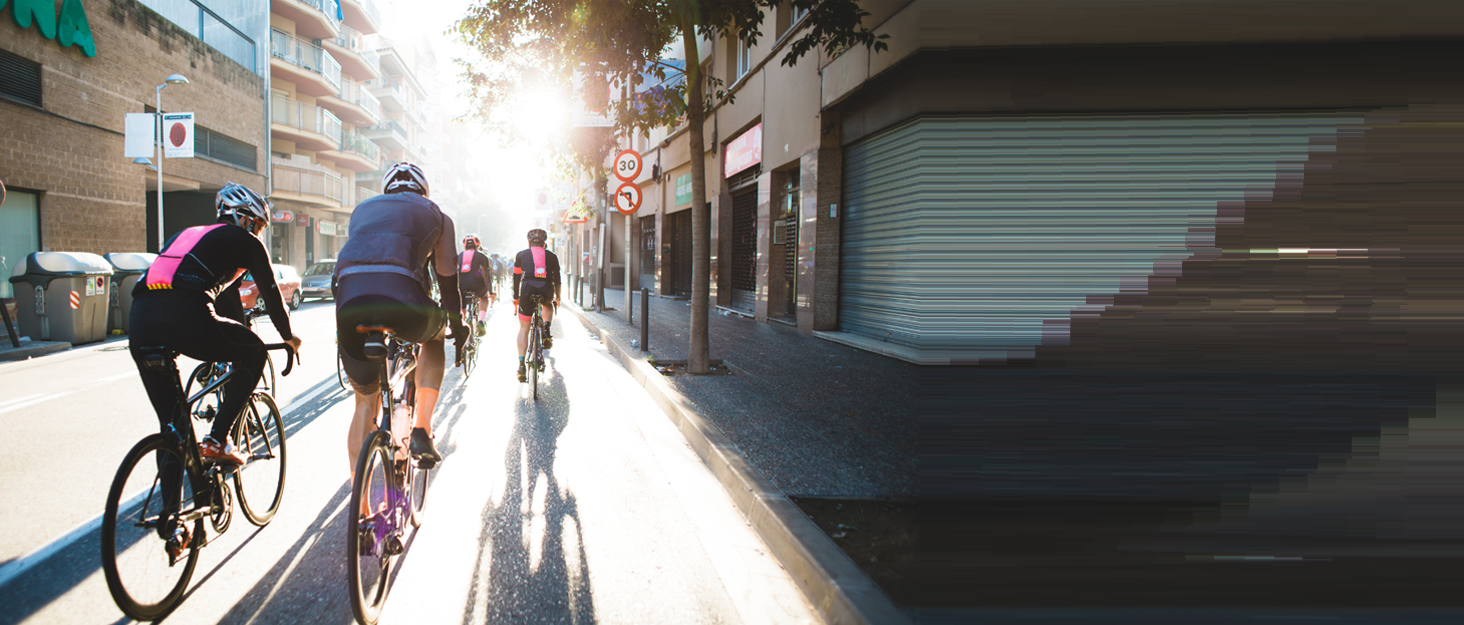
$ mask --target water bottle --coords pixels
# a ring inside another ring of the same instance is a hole
[[[397,405],[393,411],[391,433],[392,439],[398,446],[396,460],[403,460],[407,458],[410,445],[410,437],[412,422],[412,409],[406,405]]]

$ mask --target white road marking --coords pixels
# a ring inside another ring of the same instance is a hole
[[[32,399],[40,397],[42,394],[33,394],[6,401],[0,403],[0,408],[5,408],[5,407]]]
[[[66,395],[76,392],[81,389],[69,391],[44,395],[31,400],[12,404],[4,408],[0,408],[0,414],[4,414],[9,412],[41,403]]]

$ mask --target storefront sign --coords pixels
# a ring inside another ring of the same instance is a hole
[[[292,211],[284,210],[277,210],[272,212],[271,217],[273,222],[280,223],[287,223],[295,221],[295,215]]]
[[[185,113],[163,113],[163,121],[165,154],[165,158],[192,158],[194,154],[194,113],[189,112]]]
[[[693,190],[691,174],[689,173],[684,175],[677,177],[675,183],[675,205],[678,206],[691,203],[693,195]]]
[[[317,230],[321,235],[330,236],[337,236],[338,223],[330,222],[317,222]]]
[[[80,48],[87,57],[96,57],[95,41],[81,0],[64,0],[58,15],[53,0],[9,0],[14,21],[23,29],[29,29],[33,22],[44,38],[57,40],[63,47],[75,46]],[[0,2],[0,9],[4,8],[5,2]]]
[[[726,144],[724,162],[724,179],[760,163],[762,155],[762,127],[760,123]]]
[[[302,213],[296,215],[296,226],[308,228],[311,222],[311,218],[307,215]]]

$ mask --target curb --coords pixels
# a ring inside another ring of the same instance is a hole
[[[0,361],[17,361],[24,360],[70,349],[72,345],[66,342],[48,342],[44,344],[37,344],[30,347],[13,348],[0,352]]]
[[[644,360],[635,357],[630,349],[595,324],[577,306],[567,303],[562,308],[568,310],[598,335],[609,350],[679,429],[692,449],[721,483],[736,505],[792,577],[806,597],[829,624],[860,625],[882,623],[909,624],[909,620],[861,569],[779,489],[756,470],[730,440],[692,407],[690,403]]]

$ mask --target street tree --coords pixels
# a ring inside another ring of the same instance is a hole
[[[858,44],[879,52],[888,45],[862,22],[867,13],[853,0],[485,0],[470,7],[454,27],[458,36],[482,55],[481,60],[462,62],[476,116],[489,121],[499,106],[533,83],[573,84],[576,80],[586,86],[578,94],[592,110],[609,110],[615,136],[634,136],[661,127],[687,124],[692,182],[692,289],[688,370],[703,374],[709,369],[710,211],[706,199],[704,120],[717,103],[731,99],[715,76],[703,75],[696,37],[740,38],[752,46],[760,36],[764,17],[785,4],[809,11],[780,62],[789,66],[821,46],[830,57]],[[608,152],[605,139],[580,137],[569,152],[579,164],[598,173]],[[683,58],[673,59],[678,39]]]

